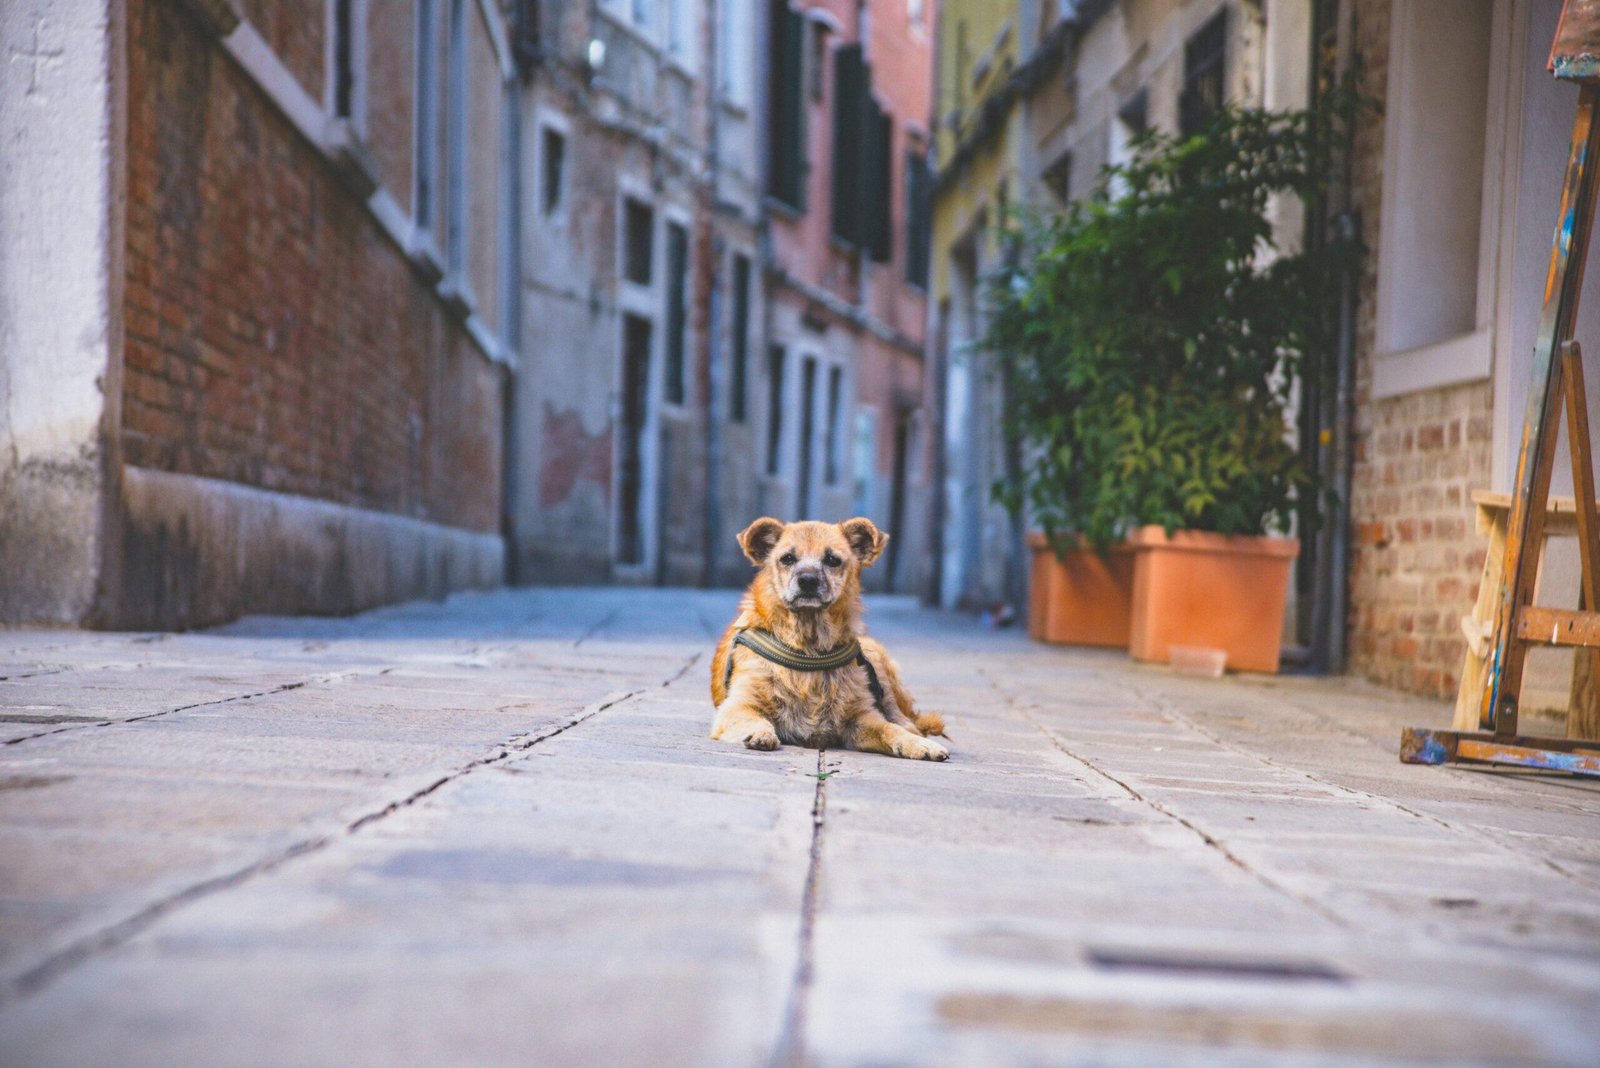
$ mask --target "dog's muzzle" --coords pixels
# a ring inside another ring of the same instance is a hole
[[[797,571],[790,577],[787,600],[791,607],[821,607],[830,602],[832,598],[832,592],[826,579],[820,572],[808,571]]]

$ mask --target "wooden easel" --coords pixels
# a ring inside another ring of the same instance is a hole
[[[1549,66],[1555,76],[1580,83],[1580,93],[1534,356],[1533,375],[1505,541],[1503,575],[1493,602],[1493,637],[1485,671],[1477,681],[1464,673],[1463,686],[1480,685],[1478,694],[1463,693],[1461,700],[1477,702],[1480,731],[1407,728],[1401,737],[1401,760],[1411,763],[1472,762],[1542,768],[1600,777],[1600,740],[1519,736],[1518,705],[1528,650],[1537,644],[1576,647],[1589,659],[1590,678],[1600,678],[1600,537],[1581,352],[1573,334],[1600,179],[1600,0],[1565,0]],[[1576,525],[1580,551],[1583,610],[1573,611],[1537,607],[1533,601],[1546,528],[1550,488],[1563,406],[1566,414],[1574,477]]]

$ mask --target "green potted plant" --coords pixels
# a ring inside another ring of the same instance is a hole
[[[1320,374],[1338,279],[1355,264],[1356,248],[1326,241],[1289,253],[1274,246],[1267,205],[1273,195],[1294,195],[1314,204],[1334,172],[1334,150],[1351,107],[1342,99],[1318,110],[1285,112],[1227,108],[1189,138],[1149,131],[1136,142],[1132,160],[1106,170],[1098,193],[1055,216],[1025,218],[1013,232],[1013,255],[992,280],[986,349],[1001,363],[1008,387],[1008,421],[1030,460],[995,488],[1000,499],[1038,523],[1036,574],[1041,637],[1053,616],[1116,614],[1112,607],[1061,602],[1074,583],[1049,580],[1048,552],[1066,570],[1083,569],[1084,553],[1097,551],[1110,578],[1123,558],[1132,563],[1130,581],[1100,583],[1103,590],[1127,589],[1130,651],[1139,659],[1166,660],[1170,644],[1223,648],[1236,669],[1276,671],[1289,572],[1299,542],[1283,535],[1314,520],[1319,486],[1290,437],[1287,417],[1296,381]]]

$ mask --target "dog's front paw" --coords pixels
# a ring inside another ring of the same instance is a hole
[[[745,735],[743,742],[746,747],[753,750],[768,751],[776,750],[780,744],[778,736],[772,727],[765,725],[753,728]]]
[[[919,738],[911,735],[900,747],[900,755],[906,758],[939,761],[946,761],[949,755],[948,750],[942,745],[927,738]]]

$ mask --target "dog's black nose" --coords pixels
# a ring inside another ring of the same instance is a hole
[[[820,580],[819,576],[811,575],[797,575],[796,580],[800,592],[804,594],[814,594],[818,591]]]

